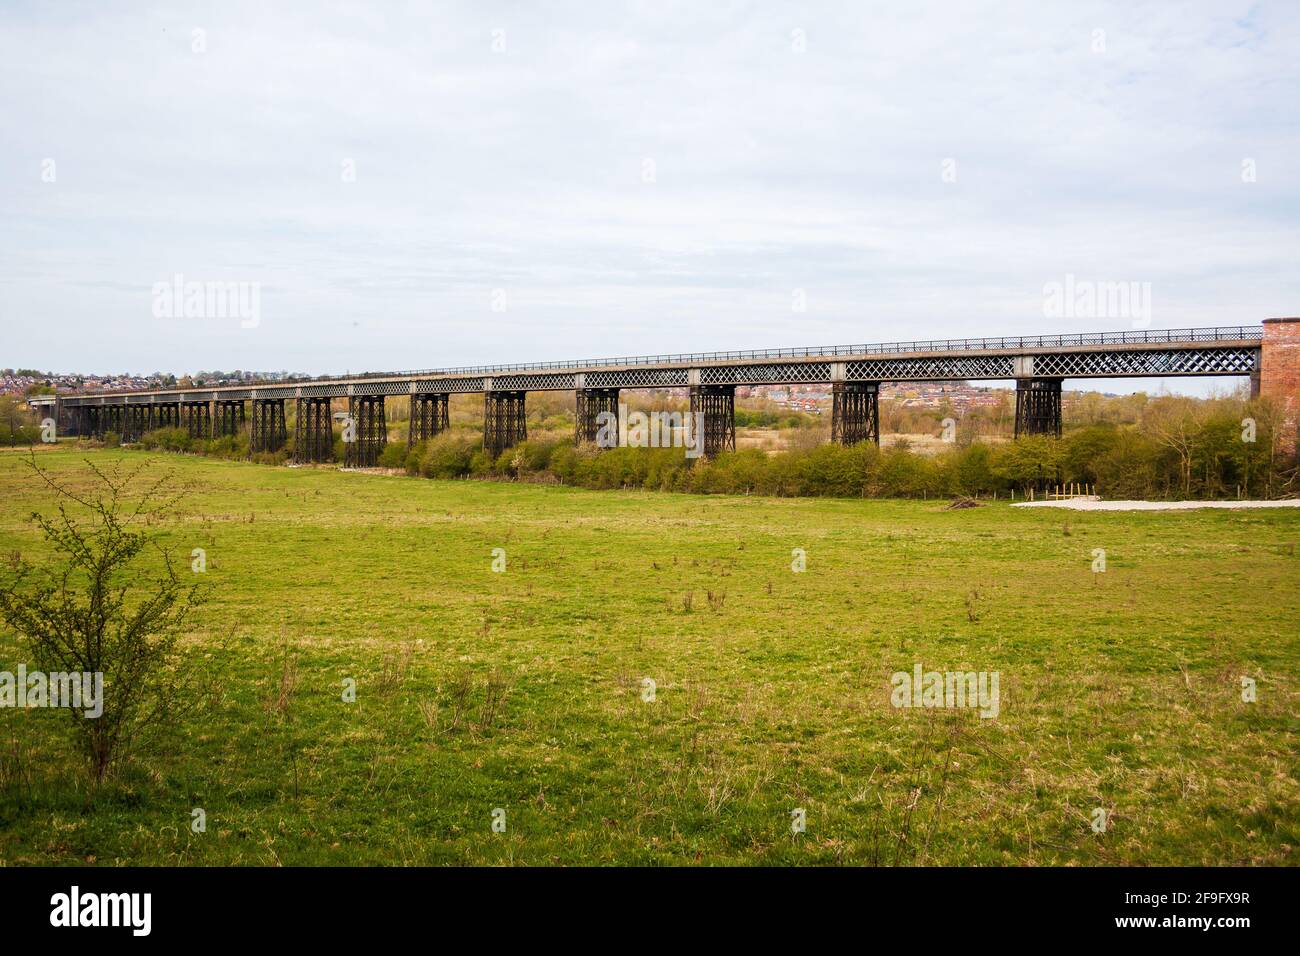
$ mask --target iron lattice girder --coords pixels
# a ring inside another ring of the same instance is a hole
[[[819,383],[832,381],[831,365],[827,362],[804,362],[763,365],[734,365],[700,368],[700,384],[726,384],[737,385]]]
[[[832,391],[832,440],[841,444],[850,445],[869,440],[879,446],[879,382],[844,382],[834,384]]]
[[[1049,435],[1059,438],[1062,430],[1061,408],[1062,382],[1060,378],[1017,379],[1015,433],[1016,437],[1023,435]]]
[[[693,422],[692,427],[702,429],[702,452],[704,456],[711,457],[723,451],[735,451],[734,385],[703,384],[690,387],[690,410]],[[695,441],[700,443],[701,437],[696,435]]]
[[[285,404],[283,399],[267,399],[259,398],[252,401],[252,410],[249,448],[251,453],[272,452],[283,448],[287,441],[287,433],[285,415]]]
[[[620,390],[616,388],[582,388],[575,391],[575,441],[580,444],[586,442],[596,442],[601,428],[599,417],[603,412],[614,416],[613,443],[610,447],[618,445],[619,435],[618,423]]]
[[[1195,349],[1173,349],[1130,351],[1092,351],[1072,353],[1046,353],[1033,356],[1032,373],[1036,376],[1074,376],[1101,377],[1228,374],[1247,375],[1259,369],[1260,348],[1204,347]]]
[[[652,368],[636,368],[621,370],[602,370],[585,373],[585,383],[588,388],[661,388],[682,387],[689,384],[689,370],[685,368],[656,369]]]
[[[349,419],[352,441],[345,442],[345,465],[349,467],[376,467],[387,441],[384,395],[360,395],[349,398]]]
[[[924,381],[953,379],[1014,378],[1015,357],[1007,355],[895,358],[854,361],[846,363],[846,381]]]
[[[527,440],[525,391],[490,391],[484,393],[484,450],[494,456],[499,455],[502,451]]]
[[[408,445],[412,445],[432,438],[449,428],[449,395],[445,393],[416,393],[411,395],[410,416],[408,435]]]
[[[331,398],[301,398],[296,400],[295,419],[294,461],[300,463],[324,462],[333,461],[333,431],[331,415]]]

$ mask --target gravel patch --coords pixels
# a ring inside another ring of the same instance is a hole
[[[1217,509],[1300,508],[1300,499],[1221,501],[1174,501],[1168,502],[1132,500],[1107,501],[1088,499],[1068,499],[1055,501],[1016,502],[1012,507],[1044,507],[1063,508],[1079,511],[1137,511]]]

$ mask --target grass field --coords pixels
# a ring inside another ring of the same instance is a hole
[[[205,548],[211,597],[188,640],[224,676],[225,701],[163,752],[143,755],[102,788],[91,789],[66,738],[66,713],[0,709],[0,864],[1295,864],[1300,830],[1297,748],[1300,648],[1300,515],[1293,511],[1087,514],[988,506],[946,513],[945,502],[732,498],[590,491],[527,484],[444,482],[160,455],[156,463],[197,486],[164,537],[180,553]],[[1000,714],[986,721],[973,710],[891,707],[891,673],[924,669],[1000,672]],[[45,553],[27,514],[54,506],[16,453],[0,454],[0,555]],[[53,450],[38,456],[51,472],[81,481],[82,458],[141,460],[143,452]],[[0,634],[0,671],[25,661],[15,634]],[[1257,680],[1258,702],[1242,702],[1241,677]],[[1091,828],[1096,807],[1110,812],[1106,833]],[[207,832],[191,832],[193,809],[206,811]],[[791,832],[794,809],[806,810],[806,833]],[[805,549],[806,572],[792,572],[792,549]],[[1091,571],[1095,548],[1106,550],[1106,573]],[[357,681],[356,703],[342,700],[345,678]],[[505,549],[505,571],[492,571],[494,548]],[[492,830],[495,809],[505,810],[505,833]]]

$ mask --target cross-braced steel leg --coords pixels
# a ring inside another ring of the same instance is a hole
[[[703,437],[702,454],[707,457],[711,457],[723,451],[735,451],[734,385],[699,385],[690,387],[690,405],[693,427],[702,427],[698,424],[702,421]]]
[[[449,429],[449,395],[445,393],[418,393],[411,395],[411,410],[408,434],[408,445],[412,446],[420,442],[428,440]]]
[[[287,434],[285,418],[285,405],[283,399],[252,399],[252,426],[250,432],[250,453],[273,452],[283,448],[287,440]]]
[[[66,405],[62,402],[56,399],[54,409],[54,417],[56,424],[57,434],[63,436],[80,436],[83,432],[84,416],[81,408]]]
[[[1028,435],[1048,435],[1059,438],[1062,430],[1061,415],[1062,379],[1058,378],[1017,379],[1015,436]]]
[[[124,404],[104,405],[102,409],[105,427],[105,434],[112,432],[117,435],[119,442],[123,443],[127,442],[127,406]]]
[[[372,396],[357,396],[349,398],[349,411],[352,441],[345,443],[345,464],[349,467],[375,467],[387,442],[387,428],[385,418],[384,395]]]
[[[295,428],[294,461],[300,463],[333,461],[333,435],[331,413],[331,399],[324,397],[310,397],[297,399]]]
[[[151,428],[174,428],[180,426],[180,416],[179,403],[158,403],[150,406],[152,419]]]
[[[603,447],[617,447],[619,440],[619,406],[620,388],[602,388],[600,389],[578,389],[575,393],[575,442],[579,444],[586,442],[598,442],[602,430],[601,415],[613,415],[612,419],[606,418],[605,435],[611,437],[613,441],[601,443]]]
[[[211,403],[207,401],[197,402],[191,401],[182,403],[182,416],[184,425],[191,439],[207,439],[212,433],[213,426],[211,412]]]
[[[246,422],[246,415],[245,402],[241,400],[217,400],[215,404],[215,417],[213,421],[213,438],[237,435],[242,431]]]
[[[489,454],[496,456],[506,449],[525,441],[527,437],[526,424],[525,391],[492,391],[485,394],[484,435],[484,448]]]
[[[137,442],[141,436],[150,429],[152,420],[151,406],[141,404],[131,405],[127,404],[124,410],[124,425],[122,433],[122,439],[124,443]]]
[[[832,441],[850,446],[867,440],[879,445],[879,411],[878,400],[879,384],[874,382],[836,382],[832,388]]]

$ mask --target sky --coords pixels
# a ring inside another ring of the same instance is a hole
[[[1278,3],[606,3],[4,3],[0,15],[0,366],[101,373],[241,369],[319,373],[412,369],[656,353],[1258,323],[1267,316],[1300,315],[1300,4]],[[1054,309],[1049,289],[1125,282],[1132,307]],[[244,310],[203,302],[188,310],[163,293],[176,283],[242,283]],[[1202,393],[1237,381],[1163,380],[1167,388]],[[1110,380],[1111,392],[1160,387],[1160,381]]]

